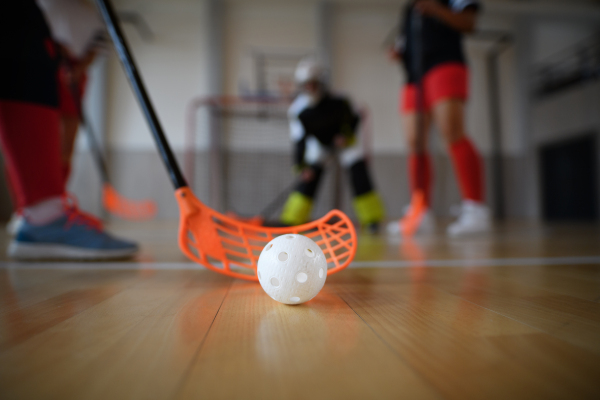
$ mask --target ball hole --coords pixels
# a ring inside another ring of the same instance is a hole
[[[269,244],[265,249],[265,251],[269,251],[273,246],[273,244]]]
[[[285,237],[288,239],[293,239],[296,237],[293,235],[289,235]]]
[[[288,254],[286,252],[282,252],[278,254],[278,260],[282,262],[284,262],[288,260]]]
[[[291,297],[290,300],[292,302],[299,302],[300,300],[300,298],[298,297]]]
[[[272,278],[271,278],[270,282],[272,286],[276,287],[280,286],[278,285],[280,284],[278,279],[274,277]]]
[[[301,283],[303,283],[307,281],[308,277],[309,276],[305,273],[301,272],[296,275],[296,280]]]
[[[305,251],[306,257],[307,255],[310,259],[311,258],[315,257],[315,252],[314,252],[310,249],[306,249]]]
[[[322,267],[319,271],[319,278],[322,278],[324,274],[324,271]]]

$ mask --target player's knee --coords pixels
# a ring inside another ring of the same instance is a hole
[[[456,126],[443,132],[443,137],[448,146],[463,139],[466,135],[462,127]]]
[[[296,191],[308,197],[312,198],[315,196],[320,179],[323,171],[323,167],[319,165],[312,165],[308,167],[312,172],[306,179],[301,181],[296,188]]]
[[[423,137],[418,137],[418,135],[411,135],[408,139],[407,144],[410,152],[413,153],[421,153],[425,151],[427,146],[426,145],[426,141]]]

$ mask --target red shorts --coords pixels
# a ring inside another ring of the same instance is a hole
[[[468,69],[464,64],[453,62],[449,63],[445,63],[435,67],[426,73],[423,79],[423,97],[424,111],[430,111],[435,104],[442,100],[452,98],[457,99],[466,100],[468,96]],[[407,84],[400,90],[400,113],[404,114],[416,112],[417,108],[417,88],[415,84]]]

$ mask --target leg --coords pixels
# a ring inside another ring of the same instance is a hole
[[[62,124],[61,135],[61,154],[62,174],[65,184],[68,182],[71,170],[71,161],[73,154],[75,141],[79,126],[79,118],[71,116],[67,116],[63,115],[61,119]]]
[[[129,256],[137,251],[137,246],[133,243],[116,239],[106,234],[98,221],[79,211],[74,203],[68,204],[64,197],[64,182],[61,172],[60,143],[60,122],[58,108],[57,75],[56,53],[44,17],[34,1],[13,2],[8,8],[0,2],[0,16],[10,13],[9,24],[0,24],[0,43],[10,56],[2,66],[11,78],[6,85],[0,85],[0,143],[3,149],[7,168],[17,200],[17,206],[22,208],[24,218],[8,248],[8,256],[19,259],[54,258],[111,258]]]
[[[464,124],[464,101],[456,99],[450,99],[438,102],[434,108],[434,117],[448,145],[464,201],[462,207],[461,213],[457,221],[448,226],[448,234],[453,236],[477,233],[488,231],[491,227],[491,217],[488,209],[484,204],[483,165],[479,155],[465,133]]]
[[[374,187],[365,161],[362,159],[352,164],[348,169],[354,196],[353,207],[361,225],[367,227],[373,231],[377,231],[379,224],[385,216],[385,210],[381,199]]]
[[[79,110],[83,86],[85,80],[83,77],[81,83],[77,85],[76,94],[71,84],[67,81],[67,76],[68,72],[65,66],[61,66],[59,73],[59,93],[61,120],[61,165],[63,178],[66,186],[71,170],[71,163],[76,137],[80,125]]]
[[[410,187],[412,193],[419,191],[423,193],[424,201],[428,207],[430,203],[432,177],[432,169],[430,156],[427,149],[428,139],[431,117],[430,113],[423,113],[422,117],[421,128],[417,113],[412,112],[404,114],[402,120],[409,150],[408,168]],[[419,128],[423,131],[419,135]]]
[[[457,99],[448,99],[438,102],[434,107],[434,118],[445,140],[449,147],[454,166],[463,198],[469,200],[480,203],[484,201],[483,178],[483,166],[479,154],[465,133],[464,124],[464,101]]]
[[[60,197],[64,194],[64,187],[60,168],[59,147],[59,116],[57,110],[40,105],[8,101],[0,101],[0,139],[5,156],[6,168],[16,201],[16,208],[25,208],[48,199]]]
[[[387,228],[388,233],[393,234],[401,233],[409,237],[417,231],[430,231],[434,229],[434,222],[431,215],[428,211],[430,200],[432,173],[430,157],[427,151],[428,145],[428,138],[431,116],[427,91],[423,93],[423,103],[424,108],[421,113],[417,113],[419,107],[417,99],[417,86],[410,84],[402,89],[401,110],[403,125],[409,150],[408,165],[408,172],[411,195],[411,204],[409,210],[399,222],[391,222]]]
[[[368,166],[364,159],[364,153],[361,141],[361,137],[357,136],[353,145],[343,148],[339,153],[339,158],[341,166],[348,171],[354,196],[353,206],[360,223],[363,227],[367,227],[371,232],[375,233],[378,229],[378,225],[383,219],[385,215],[385,211],[382,200],[374,187],[368,168]]]
[[[464,120],[464,103],[468,97],[468,69],[461,63],[446,63],[441,64],[430,71],[425,78],[424,85],[432,106],[434,119],[440,130],[450,150],[463,198],[471,201],[482,202],[484,197],[483,188],[483,167],[479,155],[465,133]]]
[[[309,180],[300,180],[295,191],[291,194],[283,208],[280,218],[280,222],[285,225],[292,226],[299,225],[309,221],[314,199],[323,170],[323,166],[328,156],[329,152],[314,136],[309,136],[306,141],[306,147],[304,155],[304,162],[313,173]]]
[[[294,191],[290,195],[283,208],[280,218],[280,222],[285,225],[291,226],[300,225],[309,221],[314,199],[322,174],[323,170],[322,166],[317,164],[309,167],[313,173],[311,179],[306,181],[300,181]]]

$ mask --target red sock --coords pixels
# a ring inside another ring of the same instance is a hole
[[[479,202],[483,202],[484,198],[483,183],[483,165],[480,157],[477,151],[468,138],[465,137],[451,144],[450,151],[458,181],[462,194],[463,198]]]
[[[413,153],[409,155],[408,163],[409,179],[411,191],[412,192],[419,190],[423,193],[425,202],[429,207],[430,201],[431,183],[432,179],[431,162],[430,157],[428,153]]]
[[[3,151],[5,164],[17,208],[29,206],[46,199],[61,196],[64,192],[64,183],[61,171],[60,150],[59,115],[56,109],[30,103],[0,100],[0,142]]]

